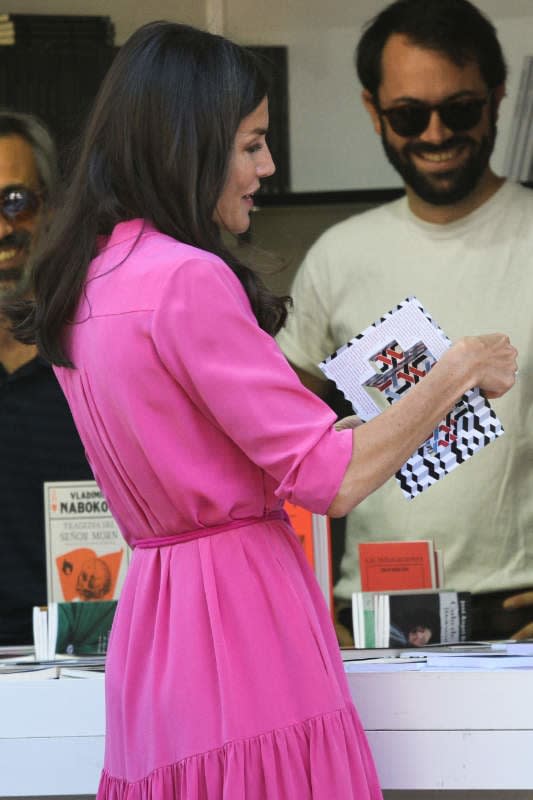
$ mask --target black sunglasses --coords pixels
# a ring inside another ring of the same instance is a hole
[[[418,136],[426,130],[429,124],[432,112],[437,111],[441,121],[451,132],[456,133],[470,130],[480,122],[483,110],[489,99],[489,97],[446,101],[442,103],[433,105],[422,103],[412,103],[386,109],[381,109],[376,101],[374,101],[378,113],[386,118],[390,126],[395,133],[403,137],[411,137]]]
[[[33,218],[39,209],[41,202],[41,195],[23,185],[12,185],[6,187],[0,191],[0,214],[10,223],[14,225],[27,221]]]

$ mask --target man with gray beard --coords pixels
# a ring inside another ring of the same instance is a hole
[[[505,95],[506,65],[494,26],[473,3],[463,0],[397,0],[383,9],[366,27],[356,51],[356,68],[363,87],[362,99],[389,161],[404,180],[406,197],[351,218],[331,228],[314,244],[297,274],[292,291],[294,310],[279,337],[280,345],[306,385],[323,396],[328,386],[317,364],[409,296],[416,296],[452,340],[467,328],[477,335],[493,329],[506,330],[519,352],[520,375],[512,392],[494,404],[506,434],[411,502],[406,501],[393,478],[351,512],[347,521],[346,548],[335,593],[339,620],[351,627],[350,594],[359,588],[357,543],[370,540],[432,539],[444,555],[445,586],[473,593],[473,637],[485,639],[533,637],[533,381],[533,349],[527,299],[533,291],[533,192],[496,175],[490,165],[500,105]]]
[[[15,340],[5,322],[0,317],[0,450],[2,461],[0,480],[0,563],[3,569],[0,584],[0,645],[23,644],[32,642],[32,606],[46,604],[46,570],[45,565],[43,481],[88,479],[92,477],[67,404],[50,367],[38,354],[35,346],[22,344]],[[57,161],[52,139],[43,125],[31,115],[2,111],[0,115],[0,301],[22,290],[30,247],[38,232],[45,233],[46,219],[57,183]]]

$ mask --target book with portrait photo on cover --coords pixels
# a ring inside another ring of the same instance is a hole
[[[355,592],[352,596],[352,610],[355,648],[389,647],[394,648],[419,648],[430,644],[443,643],[449,644],[469,641],[471,633],[471,592],[442,591],[373,592]]]

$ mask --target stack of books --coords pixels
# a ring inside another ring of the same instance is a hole
[[[533,641],[512,641],[467,643],[451,645],[439,645],[402,651],[362,651],[348,648],[341,651],[346,673],[361,672],[436,671],[440,672],[512,670],[533,670]]]
[[[390,647],[418,647],[442,642],[453,643],[469,640],[471,629],[471,595],[467,592],[443,591],[442,553],[435,549],[432,540],[405,541],[364,542],[359,544],[361,591],[352,594],[352,614],[355,646],[359,648]]]
[[[0,46],[9,46],[22,45],[27,47],[44,46],[55,47],[59,45],[79,48],[85,45],[98,44],[112,47],[114,43],[114,27],[109,17],[105,16],[47,15],[43,14],[0,14]]]

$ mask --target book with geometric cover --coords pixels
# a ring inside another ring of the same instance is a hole
[[[409,297],[319,364],[326,377],[334,381],[363,421],[372,419],[397,400],[428,373],[436,362],[451,345],[450,340],[415,297]],[[443,419],[430,436],[395,475],[405,497],[410,500],[432,485],[503,433],[501,423],[478,388],[473,388],[465,393],[450,413]]]

